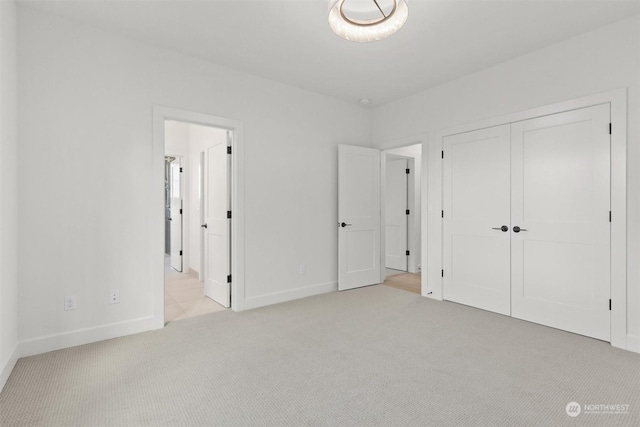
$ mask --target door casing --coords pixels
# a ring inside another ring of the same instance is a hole
[[[165,135],[164,124],[166,120],[175,120],[183,122],[225,129],[233,132],[231,163],[231,193],[232,203],[231,207],[233,218],[231,229],[231,273],[232,277],[231,290],[232,300],[231,309],[235,311],[245,310],[245,237],[244,178],[245,174],[244,163],[244,125],[241,121],[174,108],[155,105],[153,109],[153,187],[152,202],[149,207],[149,226],[154,230],[150,248],[152,267],[153,299],[153,329],[164,328],[164,178]]]

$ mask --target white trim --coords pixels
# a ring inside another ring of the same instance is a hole
[[[33,338],[19,343],[19,357],[26,357],[43,353],[101,341],[147,331],[153,328],[154,320],[152,316],[146,317],[89,328],[85,328],[72,331]]]
[[[13,350],[11,355],[5,364],[0,372],[0,393],[5,385],[8,379],[18,360],[19,356],[19,345],[16,345]]]
[[[247,298],[245,301],[245,309],[251,309],[270,305],[298,299],[326,293],[337,292],[338,290],[338,285],[337,281],[325,283],[278,292],[277,292],[256,297]]]
[[[441,232],[436,228],[434,231],[434,224],[440,224],[441,195],[442,183],[441,169],[432,165],[433,161],[439,164],[441,145],[428,142],[434,140],[430,137],[423,140],[422,155],[422,185],[421,190],[422,214],[422,249],[421,254],[422,258],[421,291],[422,296],[434,298],[432,286],[428,284],[433,283],[438,283],[440,279],[439,268],[434,266],[441,266],[442,260]],[[434,245],[430,245],[429,237],[433,237]]]
[[[380,261],[380,283],[384,283],[386,279],[386,172],[388,152],[380,150],[380,238],[379,236],[380,243],[380,251],[379,255]]]
[[[407,157],[407,167],[410,171],[407,178],[407,208],[409,209],[410,213],[407,219],[407,247],[410,252],[410,254],[407,259],[407,272],[412,273],[416,273],[418,272],[417,268],[418,260],[416,256],[417,252],[417,245],[414,237],[416,234],[416,227],[415,216],[417,211],[416,206],[415,188],[416,184],[416,172],[415,167],[416,159],[413,157]]]
[[[548,105],[505,115],[490,118],[470,123],[443,129],[438,133],[441,137],[497,126],[554,114],[597,105],[626,99],[626,87],[614,90]],[[626,102],[624,108],[626,112]]]
[[[627,283],[626,214],[627,176],[626,172],[627,132],[627,88],[621,88],[614,90],[484,120],[445,129],[434,133],[435,144],[439,159],[444,137],[447,136],[492,127],[607,103],[611,103],[611,118],[613,125],[613,132],[611,138],[611,206],[612,214],[611,237],[611,296],[612,300],[611,323],[611,346],[627,349]],[[428,231],[433,237],[430,246],[439,249],[431,252],[439,252],[438,260],[433,259],[428,272],[429,282],[433,284],[429,290],[432,294],[427,296],[442,301],[443,282],[439,272],[443,268],[442,257],[442,220],[432,222]],[[438,214],[442,208],[442,161],[440,160],[431,165],[439,177],[438,188],[429,188]]]
[[[165,143],[164,124],[165,120],[173,120],[225,129],[233,131],[232,153],[232,207],[233,217],[231,230],[232,248],[231,256],[232,260],[231,271],[232,276],[231,293],[232,297],[231,308],[235,311],[241,311],[245,309],[244,257],[244,125],[241,121],[174,108],[154,105],[153,110],[153,178],[151,183],[152,203],[150,204],[149,223],[153,231],[150,246],[154,292],[153,325],[155,329],[164,327],[164,258],[160,252],[164,253],[164,232],[158,232],[164,229],[163,210],[159,207],[164,204],[164,198],[162,184],[164,177],[164,168],[163,168]]]
[[[627,350],[632,351],[638,353],[640,353],[640,336],[636,335],[629,334],[628,336],[627,334]]]
[[[611,233],[611,297],[612,301],[611,322],[611,346],[628,349],[627,336],[627,89],[623,88],[616,91],[609,92],[607,96],[611,106],[611,121],[612,125],[611,146],[611,208],[612,212]]]

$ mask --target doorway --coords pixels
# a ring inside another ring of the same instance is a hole
[[[343,145],[338,146],[338,289],[342,291],[380,283],[422,295],[421,274],[421,190],[422,143],[415,143],[408,146],[382,151],[373,148]]]
[[[165,120],[165,280],[164,286],[165,298],[165,323],[224,310],[230,307],[231,247],[231,164],[230,157],[233,134],[230,130],[175,120]]]
[[[152,320],[154,328],[159,329],[165,327],[165,284],[166,266],[164,252],[165,248],[164,215],[165,198],[164,191],[164,154],[169,150],[166,145],[166,122],[173,121],[230,131],[231,135],[229,161],[230,210],[233,218],[229,220],[230,224],[230,253],[229,257],[230,271],[226,280],[230,280],[231,310],[242,311],[245,307],[245,269],[244,180],[245,161],[244,150],[244,125],[242,121],[192,111],[156,105],[153,109],[153,178],[152,203],[149,207],[149,225],[153,231],[150,245],[151,253],[153,292],[153,311]],[[190,258],[188,251],[182,254],[184,263]],[[203,281],[205,276],[201,277],[198,271],[198,280]],[[185,221],[189,219],[185,214]],[[191,238],[190,243],[195,241]]]
[[[385,216],[384,221],[384,266],[385,280],[382,284],[421,295],[421,185],[422,143],[411,145],[383,151],[382,160],[384,164],[382,176],[384,183],[383,190],[384,196],[383,200]]]

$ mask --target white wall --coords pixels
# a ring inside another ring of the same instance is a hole
[[[411,226],[409,234],[409,246],[411,255],[409,261],[409,272],[417,272],[422,259],[421,252],[421,247],[422,231],[421,224],[422,220],[421,207],[421,196],[422,192],[421,188],[422,176],[422,144],[412,145],[386,150],[387,154],[394,154],[412,158],[414,159],[414,164],[412,172],[409,176],[413,178],[413,193],[414,205],[410,217]]]
[[[189,154],[189,130],[190,124],[176,121],[169,120],[165,122],[165,155],[182,156],[185,160]]]
[[[373,132],[376,147],[397,146],[397,140],[411,139],[410,135],[432,135],[441,129],[577,98],[622,87],[628,87],[628,319],[628,332],[636,341],[640,350],[640,237],[640,119],[640,17],[636,16],[529,54],[376,109],[373,116]],[[440,172],[440,160],[437,156],[429,156],[429,176]],[[429,217],[437,220],[439,212],[435,213]]]
[[[17,271],[17,230],[18,226],[17,213],[17,138],[16,127],[17,123],[16,106],[16,8],[13,1],[0,1],[0,391],[4,385],[16,361],[16,348],[18,340]]]
[[[148,221],[152,184],[152,108],[154,104],[236,119],[245,123],[245,169],[246,297],[255,306],[272,298],[283,299],[301,295],[291,291],[302,288],[304,293],[333,288],[337,279],[337,144],[370,145],[371,112],[354,105],[234,71],[34,11],[19,6],[19,176],[21,183],[18,207],[21,218],[19,231],[20,311],[19,337],[31,351],[53,346],[77,344],[76,335],[92,340],[148,328],[153,300],[151,230]],[[77,311],[63,311],[63,295],[77,295]],[[121,304],[108,304],[108,290],[120,288]],[[100,333],[67,334],[82,328]],[[297,272],[300,263],[308,265],[304,276]],[[138,321],[139,327],[126,327]]]

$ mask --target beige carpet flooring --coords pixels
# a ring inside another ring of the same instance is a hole
[[[431,425],[476,426],[640,425],[640,355],[613,348],[606,343],[452,303],[434,301],[386,286],[375,286],[344,292],[332,293],[239,313],[224,311],[172,323],[163,329],[21,359],[0,396],[0,425],[121,426],[147,425],[214,426],[427,426]],[[581,414],[571,419],[564,410],[570,401],[586,404],[629,404],[629,413],[618,415]]]

